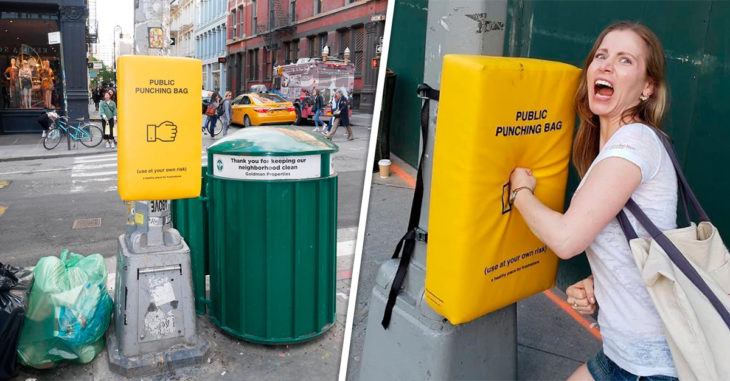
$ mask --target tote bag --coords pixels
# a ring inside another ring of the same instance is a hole
[[[652,237],[638,238],[624,211],[619,213],[618,220],[628,240],[636,263],[656,308],[663,322],[669,346],[680,380],[727,380],[730,375],[730,285],[730,255],[720,236],[717,228],[713,226],[687,182],[679,164],[672,146],[667,137],[660,132],[656,131],[670,156],[676,171],[679,184],[679,194],[689,226],[662,232],[650,220],[633,200],[629,199],[626,207]],[[688,200],[700,220],[698,224],[690,222]]]

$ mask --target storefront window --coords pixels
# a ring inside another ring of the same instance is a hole
[[[48,45],[48,33],[58,31],[58,14],[49,12],[12,12],[2,11],[0,15],[0,72],[2,76],[0,83],[1,96],[0,109],[27,109],[62,108],[63,96],[62,82],[60,76],[61,70],[60,49],[59,45]]]

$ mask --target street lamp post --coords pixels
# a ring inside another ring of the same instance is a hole
[[[115,25],[114,29],[113,30],[113,63],[112,67],[113,67],[114,80],[116,81],[116,48],[117,30],[119,30],[119,37],[121,40],[122,36],[122,27],[119,25]]]

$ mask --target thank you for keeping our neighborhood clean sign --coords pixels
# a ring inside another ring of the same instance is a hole
[[[118,157],[118,190],[122,200],[158,200],[196,197],[200,194],[202,138],[200,130],[201,118],[200,109],[202,81],[201,72],[201,60],[173,57],[141,56],[123,56],[118,59],[118,136],[119,140]]]
[[[269,156],[238,156],[214,154],[213,159],[214,166],[213,173],[216,177],[233,179],[256,180],[285,180],[308,179],[321,177],[321,155]]]

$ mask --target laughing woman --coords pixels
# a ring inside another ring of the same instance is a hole
[[[637,269],[626,239],[615,217],[631,197],[662,231],[676,228],[677,181],[673,166],[661,142],[652,129],[661,127],[667,105],[664,51],[656,35],[644,25],[631,22],[619,22],[608,27],[599,35],[584,64],[576,99],[576,108],[581,120],[574,144],[573,161],[582,179],[566,212],[562,214],[545,207],[533,194],[537,182],[529,169],[516,168],[511,175],[511,188],[518,192],[514,203],[533,232],[562,259],[568,259],[586,250],[593,276],[568,290],[569,302],[580,312],[592,312],[596,303],[600,305],[599,318],[604,347],[596,356],[574,372],[569,380],[637,380],[672,380],[677,376],[661,321]],[[629,212],[629,218],[640,237],[649,236]]]

